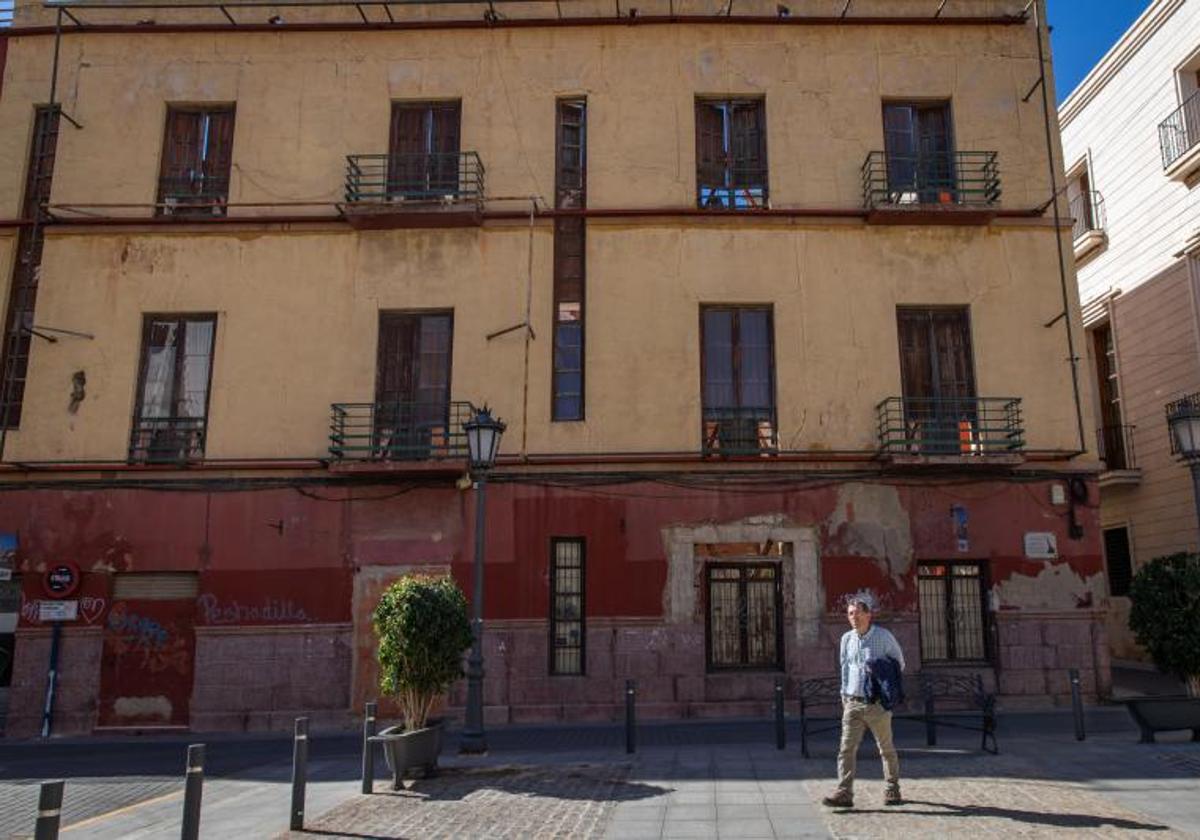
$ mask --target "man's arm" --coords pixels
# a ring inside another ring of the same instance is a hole
[[[905,662],[902,649],[898,641],[893,634],[889,633],[891,640],[892,654],[899,664],[902,673],[905,669]]]

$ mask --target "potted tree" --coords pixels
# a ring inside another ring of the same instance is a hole
[[[1126,701],[1130,712],[1141,729],[1143,741],[1153,741],[1153,732],[1191,728],[1194,740],[1200,740],[1200,620],[1200,554],[1179,553],[1154,559],[1135,573],[1130,586],[1130,626],[1139,642],[1149,653],[1159,670],[1178,676],[1187,686],[1187,696],[1136,698]]]
[[[473,641],[465,597],[451,577],[405,576],[385,590],[373,615],[374,628],[379,641],[378,658],[381,668],[381,691],[395,698],[403,718],[403,725],[386,728],[376,739],[383,745],[396,789],[405,776],[425,776],[435,772],[441,744],[442,721],[430,719],[430,714],[435,702],[462,673],[462,656]]]

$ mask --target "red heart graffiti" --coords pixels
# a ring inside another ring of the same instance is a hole
[[[80,615],[87,624],[92,624],[101,617],[108,603],[105,598],[90,596],[85,596],[80,598],[79,609]]]

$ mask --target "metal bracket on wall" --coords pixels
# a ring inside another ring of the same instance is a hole
[[[35,324],[25,328],[30,334],[44,339],[51,343],[57,343],[58,339],[47,333],[52,333],[58,335],[94,340],[95,335],[78,331]]]

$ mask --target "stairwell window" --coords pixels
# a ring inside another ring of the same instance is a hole
[[[551,543],[550,590],[550,673],[554,675],[581,675],[585,673],[586,634],[585,615],[585,541],[581,538],[554,538]]]
[[[765,102],[762,98],[728,99],[699,98],[695,104],[697,182],[698,207],[710,209],[745,210],[760,209],[768,206],[768,192]]]
[[[157,214],[164,216],[224,216],[228,202],[235,110],[233,104],[206,106],[172,106],[168,107],[157,199]]]

